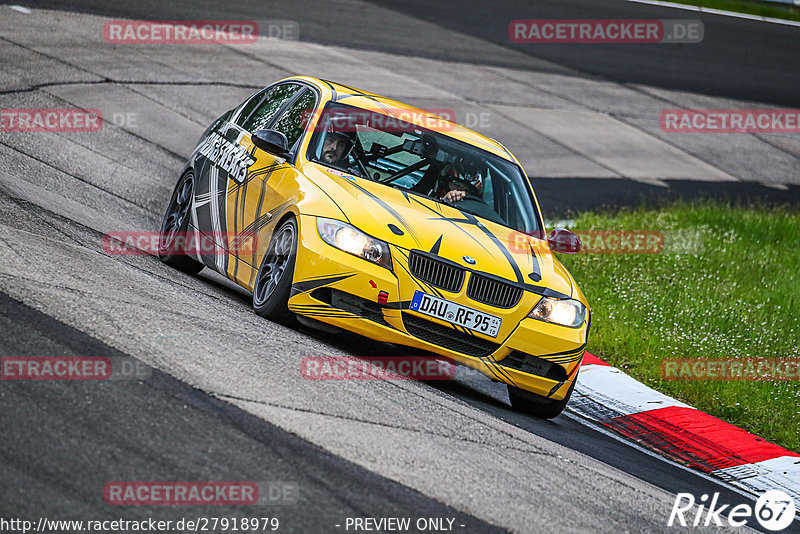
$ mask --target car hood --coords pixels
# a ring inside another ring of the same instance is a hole
[[[571,296],[573,291],[570,275],[553,257],[545,240],[535,238],[427,198],[341,172],[313,163],[308,163],[302,167],[303,173],[325,192],[342,211],[352,225],[372,236],[407,250],[419,250],[431,253],[471,270],[485,273],[514,282],[538,293]]]

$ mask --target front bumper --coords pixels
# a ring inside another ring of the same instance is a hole
[[[527,290],[515,308],[503,310],[469,300],[468,306],[504,318],[496,339],[455,329],[450,324],[408,309],[415,290],[436,291],[411,275],[408,265],[408,252],[391,245],[394,271],[390,271],[328,245],[317,234],[315,217],[304,215],[299,218],[300,233],[292,292],[288,303],[291,311],[377,340],[420,349],[441,355],[478,370],[492,379],[512,385],[555,400],[562,400],[576,376],[585,349],[589,316],[580,328],[568,328],[524,317],[541,298]],[[455,293],[441,292],[444,298],[467,304],[465,282],[460,291]]]

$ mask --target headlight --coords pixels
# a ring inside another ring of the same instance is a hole
[[[586,309],[582,303],[573,299],[567,299],[561,300],[543,297],[530,314],[529,317],[573,328],[580,326],[584,320]]]
[[[392,266],[390,251],[387,243],[371,237],[349,224],[336,220],[324,218],[317,218],[317,228],[320,236],[327,244],[391,270]]]

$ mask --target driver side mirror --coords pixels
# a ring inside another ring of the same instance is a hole
[[[251,138],[254,145],[260,149],[271,154],[286,158],[289,152],[288,141],[285,135],[279,131],[267,129],[263,129],[255,131]]]
[[[548,237],[548,244],[551,250],[555,252],[570,254],[578,253],[582,249],[582,244],[578,236],[569,230],[562,228],[557,228],[552,231]]]

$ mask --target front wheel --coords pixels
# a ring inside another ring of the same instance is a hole
[[[257,314],[270,320],[286,325],[295,325],[296,316],[288,309],[288,301],[290,294],[296,256],[298,237],[298,231],[297,222],[293,217],[285,221],[275,232],[262,261],[255,281],[253,293],[253,308]]]
[[[181,176],[174,190],[163,220],[159,240],[159,257],[164,263],[189,274],[197,274],[203,269],[204,265],[187,255],[185,247],[189,233],[189,221],[195,181],[193,171],[189,170]]]
[[[573,381],[564,398],[560,401],[556,401],[542,397],[516,387],[507,385],[509,398],[512,406],[517,410],[540,418],[551,419],[561,414],[567,405],[572,394],[577,380],[577,375]]]

